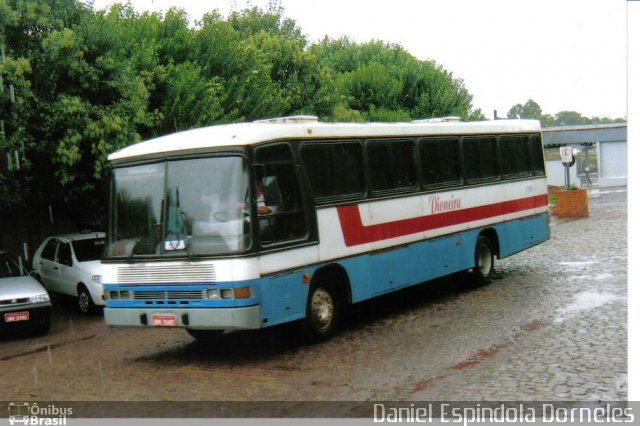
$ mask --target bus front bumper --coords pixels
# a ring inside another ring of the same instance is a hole
[[[205,330],[236,330],[261,328],[260,305],[246,307],[232,308],[184,308],[180,309],[142,308],[104,308],[104,315],[106,323],[113,326],[133,326],[143,327],[147,326],[164,327],[180,327]]]

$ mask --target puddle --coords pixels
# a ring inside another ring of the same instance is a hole
[[[554,323],[560,323],[569,318],[574,317],[578,314],[583,311],[594,309],[604,305],[621,299],[621,297],[611,293],[601,292],[585,292],[577,295],[575,301],[563,308],[559,309],[559,315],[554,318]]]
[[[574,281],[583,281],[586,279],[598,281],[604,281],[613,279],[616,275],[609,273],[604,273],[593,275],[585,270],[585,272],[581,274],[574,274],[567,277],[567,280]]]
[[[596,261],[568,261],[566,262],[558,262],[558,265],[562,266],[567,269],[577,270],[580,269],[584,269],[588,266],[597,263]]]
[[[609,273],[602,273],[600,274],[594,275],[592,278],[595,280],[607,280],[611,279],[615,277],[613,274]]]

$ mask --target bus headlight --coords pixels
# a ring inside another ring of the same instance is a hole
[[[220,299],[220,290],[218,289],[207,289],[206,292],[206,298],[209,299]]]
[[[112,300],[131,299],[132,295],[130,291],[128,290],[112,290],[108,291],[104,291],[103,294],[103,299],[106,300]]]

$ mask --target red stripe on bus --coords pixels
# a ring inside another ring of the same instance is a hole
[[[368,226],[363,225],[357,205],[342,206],[337,208],[338,213],[345,243],[347,247],[374,242],[460,224],[518,212],[540,207],[547,206],[548,202],[547,194],[492,204],[440,213]]]

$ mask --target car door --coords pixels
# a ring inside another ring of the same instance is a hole
[[[59,243],[56,258],[56,267],[54,275],[55,275],[56,287],[58,292],[74,296],[76,295],[75,284],[76,286],[76,279],[74,275],[75,271],[73,267],[73,262],[71,246],[69,242],[61,240]]]
[[[36,267],[44,285],[50,290],[56,291],[56,280],[59,268],[57,267],[56,256],[59,240],[56,238],[50,238],[45,245],[40,255],[40,258]]]

